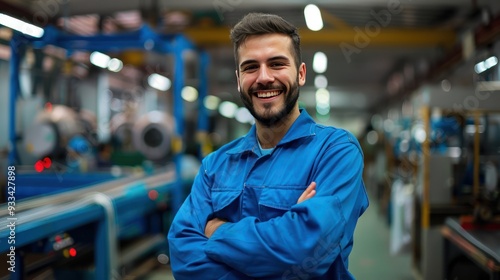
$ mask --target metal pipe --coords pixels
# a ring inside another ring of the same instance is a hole
[[[102,256],[99,251],[98,248],[100,249],[99,242],[96,242],[94,251],[96,267],[96,272],[98,279],[107,272],[107,277],[102,279],[120,279],[118,271],[117,262],[118,255],[115,212],[114,206],[111,198],[103,193],[94,193],[85,198],[82,202],[82,207],[92,204],[96,204],[102,207],[104,210],[105,217],[104,222],[106,226],[104,231],[98,231],[96,238],[96,241],[102,241],[105,248],[107,248],[107,256]],[[99,261],[100,258],[104,258],[104,260]],[[103,236],[99,236],[100,233]]]

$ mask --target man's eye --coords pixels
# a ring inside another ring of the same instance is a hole
[[[250,65],[245,67],[244,66],[243,71],[247,71],[256,69],[257,67],[254,65]]]

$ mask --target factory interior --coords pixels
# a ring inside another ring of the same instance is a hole
[[[471,280],[500,279],[500,0],[338,0],[334,1],[224,0],[145,0],[0,0],[0,268],[0,279],[172,279],[167,235],[172,219],[188,194],[204,157],[229,142],[245,135],[256,122],[241,100],[235,73],[235,63],[229,30],[250,11],[277,14],[297,27],[301,36],[302,60],[307,66],[306,83],[300,89],[299,104],[319,124],[347,129],[358,139],[364,154],[363,179],[371,205],[358,221],[348,270],[358,280],[429,280],[458,279]]]

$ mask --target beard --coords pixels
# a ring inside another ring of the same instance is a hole
[[[282,85],[278,86],[264,86],[260,85],[256,87],[249,89],[246,93],[243,89],[240,95],[242,101],[251,114],[258,122],[267,127],[271,127],[275,125],[279,122],[286,118],[294,108],[297,102],[299,95],[299,91],[298,78],[292,85],[290,89],[286,92],[286,87]],[[276,105],[268,104],[264,104],[264,111],[260,113],[257,113],[252,102],[252,97],[256,96],[253,92],[260,90],[274,90],[272,89],[282,90],[285,97],[284,104],[279,104],[277,108],[272,108]]]

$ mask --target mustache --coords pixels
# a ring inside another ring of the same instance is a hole
[[[263,85],[259,84],[259,85],[252,87],[249,90],[249,94],[253,94],[258,91],[269,90],[273,90],[286,91],[286,87],[285,87],[281,85]]]

